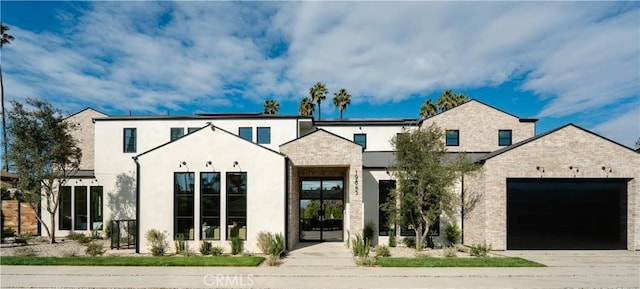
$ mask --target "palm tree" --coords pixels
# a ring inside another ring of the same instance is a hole
[[[456,106],[456,104],[455,93],[450,89],[445,91],[442,95],[440,95],[438,99],[437,104],[439,110],[444,111],[448,110]]]
[[[279,114],[278,113],[280,108],[280,104],[276,101],[272,99],[268,99],[270,100],[266,100],[264,104],[264,114],[273,115]]]
[[[460,105],[468,101],[469,101],[469,99],[465,94],[461,93],[460,94],[456,94],[454,98],[455,100],[456,106]]]
[[[308,97],[304,97],[300,103],[299,110],[299,114],[303,116],[312,116],[315,111],[315,105],[312,100],[312,99]]]
[[[315,103],[313,103],[312,99],[308,97],[304,97],[301,102],[300,105],[300,114],[306,116],[313,116],[313,115],[315,111]]]
[[[325,84],[318,82],[313,86],[309,89],[309,91],[310,95],[313,102],[317,102],[318,106],[318,112],[319,112],[318,117],[319,121],[321,118],[321,102],[326,99],[326,96],[328,92],[328,91],[325,85]]]
[[[437,114],[438,110],[436,103],[435,103],[430,99],[428,99],[421,105],[420,110],[420,116],[426,118],[428,118]]]
[[[343,117],[343,112],[350,103],[351,101],[351,96],[345,88],[341,88],[338,92],[334,94],[333,102],[335,106],[339,109],[340,113],[340,119],[344,118]]]
[[[4,91],[2,79],[2,71],[0,65],[0,88],[2,112],[3,141],[3,145],[4,151],[3,149],[4,159],[4,170],[8,171],[8,165],[7,142],[6,117],[5,110]],[[10,42],[14,40],[13,36],[7,33],[10,28],[4,24],[5,23],[0,22],[0,32],[1,36],[0,47],[1,48],[6,44],[10,44]]]

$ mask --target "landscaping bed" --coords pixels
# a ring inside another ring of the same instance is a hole
[[[408,258],[404,257],[376,257],[376,264],[382,267],[545,267],[545,265],[521,258],[513,257],[484,257],[462,258],[421,257]]]
[[[0,265],[58,265],[81,266],[258,266],[265,258],[256,256],[170,256],[157,257],[141,256],[137,257],[133,256],[110,256],[88,257],[24,257],[9,256],[0,258]]]

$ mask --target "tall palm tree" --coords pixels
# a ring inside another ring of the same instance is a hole
[[[318,118],[320,121],[321,117],[321,102],[326,99],[326,96],[328,92],[326,85],[320,82],[318,82],[313,86],[309,89],[309,91],[310,95],[313,102],[317,102],[318,106]]]
[[[470,100],[469,99],[466,95],[467,94],[459,93],[461,94],[456,94],[454,98],[455,100],[456,106],[460,105]]]
[[[280,108],[280,104],[276,101],[272,99],[268,99],[270,100],[266,100],[264,104],[264,114],[273,115],[279,114],[278,113]]]
[[[2,71],[0,65],[0,88],[2,112],[2,126],[3,140],[4,170],[8,171],[9,167],[8,166],[7,141],[6,118],[5,108],[4,91],[2,79]],[[10,42],[14,40],[13,36],[7,33],[10,28],[4,24],[5,23],[0,22],[0,35],[1,33],[0,48],[1,48],[6,44],[10,44]]]
[[[312,100],[312,99],[308,97],[304,97],[301,101],[300,103],[299,110],[299,114],[303,116],[312,116],[315,111],[315,105]]]
[[[450,89],[445,91],[442,95],[440,95],[438,99],[437,104],[439,110],[444,111],[448,110],[456,106],[456,98],[454,91]]]
[[[301,115],[309,116],[313,116],[313,115],[315,112],[315,104],[312,99],[308,97],[304,97],[301,102],[300,105],[301,111],[300,109]]]
[[[437,106],[431,99],[427,99],[421,106],[420,109],[420,116],[426,118],[436,115],[438,111],[438,107]]]
[[[340,119],[344,118],[343,117],[343,112],[350,103],[351,101],[351,96],[345,88],[341,88],[338,92],[334,94],[333,102],[334,106],[338,108],[340,112]]]

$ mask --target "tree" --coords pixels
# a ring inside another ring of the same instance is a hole
[[[310,97],[313,102],[317,102],[318,106],[318,118],[320,121],[321,117],[321,102],[326,99],[326,95],[328,94],[328,91],[325,85],[326,84],[320,83],[322,82],[317,82],[316,84],[309,89]]]
[[[276,101],[271,99],[267,100],[266,100],[264,104],[264,114],[273,115],[279,114],[278,113],[280,108],[280,104]]]
[[[397,187],[392,193],[392,197],[383,205],[383,209],[387,212],[391,221],[395,223],[413,228],[415,232],[416,244],[416,249],[421,250],[428,236],[430,226],[443,214],[451,216],[461,206],[461,200],[451,189],[455,182],[464,174],[476,171],[480,167],[471,161],[464,153],[454,155],[448,154],[444,142],[444,132],[435,125],[431,126],[412,130],[406,130],[391,140],[395,153],[395,161],[390,170],[391,175],[396,179]]]
[[[312,116],[315,111],[315,105],[312,100],[308,97],[304,97],[301,101],[299,107],[299,114],[303,116]]]
[[[428,99],[421,105],[420,110],[420,116],[426,118],[436,115],[438,111],[438,107],[437,106],[431,99]]]
[[[55,243],[55,217],[60,199],[60,189],[67,184],[69,176],[74,174],[79,168],[82,153],[70,131],[75,128],[74,124],[64,121],[59,110],[55,109],[51,104],[39,100],[27,99],[26,103],[34,108],[28,110],[20,102],[12,101],[13,108],[9,115],[9,159],[13,164],[19,177],[17,186],[23,199],[35,210],[44,197],[45,207],[50,216],[50,224],[48,225],[37,215],[38,220],[46,230],[51,243]]]
[[[341,88],[338,92],[334,94],[334,96],[333,100],[334,106],[338,108],[340,112],[340,119],[344,118],[343,117],[343,112],[346,108],[351,102],[351,96],[345,88]]]
[[[2,123],[3,143],[4,161],[4,165],[3,169],[8,172],[9,166],[7,154],[7,139],[6,118],[4,92],[2,77],[2,70],[0,64],[0,88],[2,111]],[[5,23],[0,22],[0,32],[1,36],[0,45],[0,49],[6,44],[10,44],[10,42],[14,40],[13,36],[7,33],[10,28],[4,24]]]

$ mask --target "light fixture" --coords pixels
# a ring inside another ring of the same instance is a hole
[[[205,167],[212,166],[212,161],[207,161]]]
[[[580,172],[579,171],[579,167],[573,166],[568,166],[570,167],[568,168],[576,173]]]
[[[610,167],[608,167],[602,166],[601,169],[606,172],[609,173],[613,172],[612,171],[612,168]]]
[[[544,167],[538,166],[537,165],[536,170],[542,173],[546,172],[545,171]]]
[[[181,161],[183,162],[179,162],[179,167],[186,166],[187,165],[186,161]]]
[[[240,171],[242,170],[238,162],[239,161],[234,161],[233,166],[234,167],[238,167]]]

